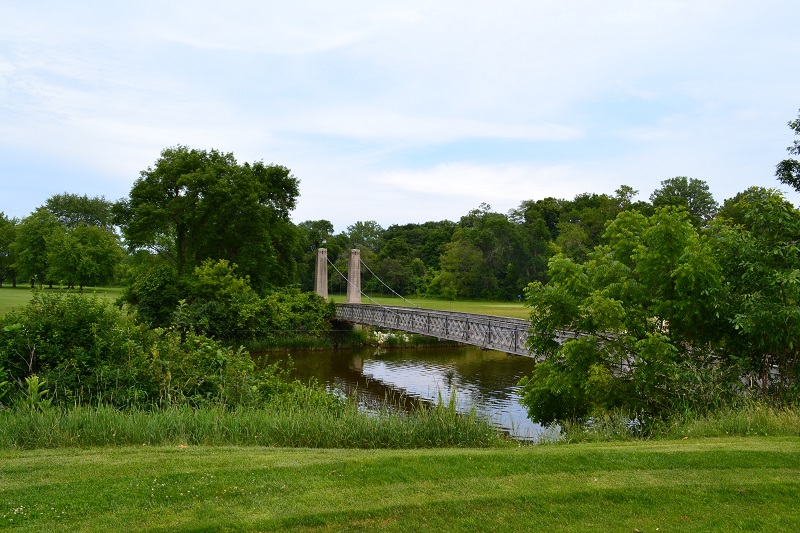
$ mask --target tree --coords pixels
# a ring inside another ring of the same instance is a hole
[[[65,228],[52,213],[44,207],[40,207],[21,221],[17,228],[16,240],[14,244],[14,252],[17,258],[16,265],[19,275],[25,278],[35,279],[41,289],[49,268],[47,244],[47,240],[52,238],[56,232],[64,232]]]
[[[723,301],[728,309],[726,314],[737,332],[738,345],[736,351],[742,354],[749,372],[758,377],[763,394],[773,393],[786,400],[797,386],[797,368],[800,353],[800,279],[800,212],[776,190],[754,187],[736,196],[735,202],[726,202],[726,210],[731,216],[720,220],[712,227],[719,258],[728,287]]]
[[[316,253],[318,248],[327,248],[329,258],[336,258],[342,253],[341,245],[333,238],[334,226],[329,220],[315,220],[313,221],[304,221],[297,225],[301,251],[298,257],[298,271],[301,287],[304,291],[313,291],[315,286],[315,275]]]
[[[81,289],[88,285],[101,285],[113,280],[115,269],[122,259],[123,253],[112,230],[92,225],[86,225],[81,222],[76,226],[69,228],[65,231],[55,231],[46,239],[48,272],[50,279],[59,280],[66,283],[71,287],[78,285]]]
[[[412,246],[400,238],[396,237],[387,241],[381,248],[381,252],[377,255],[375,271],[382,281],[400,295],[409,295],[420,290],[422,286],[426,271],[425,266],[421,259],[415,256]]]
[[[16,259],[14,251],[14,243],[16,239],[16,235],[18,220],[14,218],[7,218],[3,212],[0,212],[0,288],[6,279],[11,279],[14,287],[16,287],[16,270],[15,265]]]
[[[800,161],[791,158],[781,161],[776,168],[776,175],[780,182],[793,187],[796,191],[800,192]],[[788,122],[789,127],[794,131],[796,136],[800,136],[800,112],[797,119]],[[800,140],[795,139],[792,146],[787,147],[787,151],[792,155],[800,155]]]
[[[446,246],[440,258],[440,270],[434,277],[429,288],[430,294],[435,294],[475,298],[499,298],[510,299],[516,296],[523,286],[518,285],[520,271],[513,265],[520,265],[519,256],[524,255],[525,249],[524,242],[517,225],[510,221],[507,215],[493,212],[488,204],[484,203],[461,218],[450,242]]]
[[[347,227],[347,232],[349,236],[350,247],[356,249],[360,249],[363,253],[367,250],[377,253],[384,229],[375,221],[369,221],[359,221],[354,224]]]
[[[132,249],[146,249],[168,258],[174,265],[179,276],[189,273],[205,259],[225,259],[238,264],[241,272],[249,276],[254,287],[261,291],[272,285],[285,285],[296,281],[297,231],[289,219],[289,212],[295,207],[299,182],[286,167],[259,162],[239,164],[231,153],[191,149],[184,146],[164,149],[155,165],[142,172],[134,184],[128,199],[118,202],[114,208],[116,221],[121,227],[127,245]]]
[[[685,208],[689,212],[696,227],[708,224],[716,214],[718,206],[712,195],[706,182],[698,179],[681,176],[663,180],[660,187],[651,194],[650,199],[654,207],[672,206]]]
[[[66,193],[55,195],[47,199],[45,206],[66,228],[73,228],[79,225],[96,226],[111,231],[113,218],[112,209],[112,202],[107,201],[104,197],[97,197],[89,198],[86,194],[82,196]]]
[[[725,373],[730,366],[719,364],[725,353],[714,349],[734,330],[720,313],[719,303],[723,279],[711,245],[690,222],[688,213],[668,207],[658,209],[650,218],[636,211],[624,211],[608,226],[603,236],[606,244],[596,247],[585,263],[579,263],[560,253],[549,262],[549,283],[531,283],[526,292],[526,302],[531,308],[531,350],[544,358],[532,375],[523,379],[523,402],[533,419],[544,422],[565,418],[601,414],[617,408],[653,416],[668,412],[682,401],[702,405],[718,400],[732,386],[709,387],[709,383],[723,382],[731,386],[738,377],[738,372]],[[561,344],[555,340],[565,333],[570,336]]]
[[[420,258],[426,269],[437,270],[441,267],[439,261],[444,249],[445,245],[451,241],[457,224],[448,220],[442,221],[431,221],[419,224],[392,225],[383,232],[382,241],[387,242],[396,238],[401,239],[412,247],[412,256]]]

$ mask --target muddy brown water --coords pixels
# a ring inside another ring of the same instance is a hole
[[[388,402],[394,407],[407,409],[415,402],[437,403],[440,398],[446,403],[455,390],[457,410],[467,412],[474,408],[479,414],[489,417],[494,424],[517,439],[536,439],[544,429],[527,418],[525,408],[519,404],[519,379],[532,372],[535,362],[532,358],[505,355],[505,353],[468,346],[398,349],[370,348],[332,350],[269,352],[268,362],[286,362],[291,359],[293,376],[304,382],[314,378],[329,389],[347,395],[357,394],[368,405],[380,406]]]

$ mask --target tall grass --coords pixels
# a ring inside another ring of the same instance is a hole
[[[129,445],[231,445],[324,448],[369,448],[489,447],[506,445],[510,442],[485,420],[476,416],[457,413],[454,405],[441,405],[431,408],[420,406],[409,413],[388,410],[366,413],[352,400],[341,400],[338,405],[312,405],[316,398],[307,398],[304,406],[302,398],[287,398],[261,409],[211,407],[198,409],[182,406],[149,411],[141,409],[122,410],[104,406],[88,407],[52,408],[42,411],[30,409],[0,410],[0,447],[23,449]],[[316,394],[299,390],[297,394]]]
[[[723,407],[711,412],[701,415],[691,412],[687,412],[675,415],[660,431],[660,435],[667,438],[699,437],[750,436],[774,436],[795,437],[800,436],[800,406],[776,407],[760,401],[748,401],[736,407]]]
[[[714,437],[736,437],[759,436],[792,437],[800,437],[800,408],[796,406],[777,407],[762,401],[750,400],[743,400],[737,404],[722,406],[700,413],[688,410],[675,413],[667,420],[656,420],[645,418],[639,418],[620,412],[594,417],[584,420],[568,420],[550,426],[551,433],[560,437],[541,441],[570,443],[585,442],[602,442],[647,439],[672,439]]]

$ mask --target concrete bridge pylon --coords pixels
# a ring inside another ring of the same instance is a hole
[[[360,249],[351,249],[350,254],[348,268],[346,304],[358,304],[362,303],[361,296]],[[328,262],[327,249],[318,247],[316,261],[315,286],[316,293],[327,301],[328,299]]]
[[[350,254],[348,268],[348,276],[346,304],[358,304],[362,303],[361,296],[360,254],[360,249],[351,249]]]
[[[315,290],[318,295],[327,301],[328,299],[328,272],[327,268],[328,264],[327,252],[327,248],[318,248],[317,251],[316,265],[315,282]]]

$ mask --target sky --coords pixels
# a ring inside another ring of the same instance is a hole
[[[777,182],[774,169],[795,137],[786,123],[798,117],[800,106],[799,32],[800,2],[716,0],[413,1],[149,1],[0,1],[0,212],[23,218],[53,195],[65,192],[116,200],[127,196],[140,172],[155,164],[164,148],[180,145],[233,153],[240,163],[260,161],[288,166],[301,185],[294,221],[329,219],[338,233],[357,221],[373,220],[382,226],[459,218],[484,202],[503,214],[525,202],[550,196],[569,199],[580,193],[613,193],[621,184],[632,186],[644,201],[666,179],[681,175],[704,180],[719,203],[753,185],[780,189],[798,206],[800,195]]]

